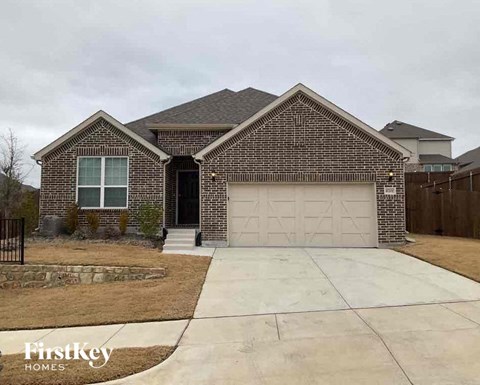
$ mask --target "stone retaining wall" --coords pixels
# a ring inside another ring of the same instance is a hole
[[[0,265],[0,289],[29,288],[35,288],[58,287],[67,285],[86,284],[94,284],[108,282],[157,279],[162,278],[166,276],[166,270],[161,268],[123,267],[101,266],[76,266],[54,265]]]

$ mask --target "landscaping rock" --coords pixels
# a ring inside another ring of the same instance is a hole
[[[108,282],[116,282],[132,280],[145,280],[160,279],[166,276],[166,269],[160,268],[124,267],[102,266],[74,266],[52,265],[0,265],[0,289],[30,288],[51,287],[59,287],[67,285],[86,284],[96,284]]]

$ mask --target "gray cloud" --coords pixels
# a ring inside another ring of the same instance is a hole
[[[480,3],[476,1],[425,0],[421,1],[335,0],[217,1],[159,1],[149,0],[135,1],[3,0],[0,6],[0,131],[12,127],[26,145],[30,155],[99,109],[104,109],[122,121],[129,121],[179,103],[226,87],[236,90],[250,86],[280,94],[298,82],[302,82],[374,127],[381,128],[389,121],[398,119],[455,136],[454,156],[480,145],[480,132],[476,119],[480,106],[480,46],[477,41],[480,34]],[[39,185],[39,167],[35,167],[27,181]]]

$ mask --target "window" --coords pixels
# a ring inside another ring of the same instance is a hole
[[[77,189],[77,201],[79,206],[83,208],[127,208],[128,184],[128,158],[124,157],[78,157],[78,164]]]
[[[440,172],[445,171],[443,172],[449,171],[453,171],[452,166],[451,164],[424,164],[424,172]]]

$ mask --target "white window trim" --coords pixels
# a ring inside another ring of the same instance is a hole
[[[79,207],[83,210],[96,210],[100,209],[107,210],[111,210],[128,209],[129,205],[129,157],[125,156],[78,156],[77,159],[76,186],[76,201],[78,205],[79,191],[80,188],[100,188],[100,207]],[[127,159],[127,185],[105,185],[105,158],[116,158]],[[80,159],[84,159],[87,158],[101,158],[101,176],[100,185],[91,185],[79,186],[79,167]],[[105,188],[126,188],[126,207],[104,207],[104,194]]]

